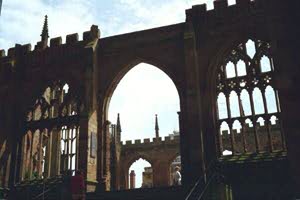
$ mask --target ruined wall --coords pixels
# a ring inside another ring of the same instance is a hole
[[[211,161],[217,158],[217,127],[215,83],[217,70],[224,58],[233,47],[250,38],[256,38],[271,43],[275,66],[278,70],[275,79],[279,92],[279,98],[281,102],[284,133],[287,137],[288,157],[292,167],[295,180],[299,182],[299,130],[298,126],[299,122],[298,112],[299,104],[299,55],[297,54],[299,46],[297,9],[279,1],[269,0],[238,0],[236,5],[228,6],[226,0],[222,0],[214,2],[215,10],[207,11],[205,5],[197,5],[186,11],[186,22],[169,26],[99,39],[99,31],[94,25],[90,31],[83,33],[83,41],[78,41],[78,34],[67,35],[66,44],[62,44],[62,38],[51,39],[49,47],[37,45],[35,50],[31,50],[31,45],[18,45],[8,50],[7,56],[3,50],[0,51],[0,85],[1,105],[5,105],[3,120],[4,124],[0,121],[2,152],[12,152],[0,155],[1,161],[11,160],[11,172],[16,168],[17,173],[15,178],[13,173],[9,173],[13,183],[19,175],[20,165],[20,153],[22,137],[26,132],[23,122],[25,113],[48,84],[54,80],[63,80],[69,83],[71,87],[75,89],[82,100],[84,107],[80,121],[79,164],[91,179],[95,177],[94,166],[89,164],[88,154],[90,133],[89,129],[94,130],[96,123],[99,143],[96,162],[97,166],[97,180],[108,187],[109,149],[109,135],[106,127],[107,119],[108,104],[113,92],[121,78],[135,65],[143,62],[155,65],[169,76],[177,87],[180,98],[180,129],[181,137],[180,144],[183,166],[183,183],[190,184],[197,181]],[[136,140],[137,144],[129,143],[123,148],[133,151],[135,147],[148,146]],[[141,156],[148,156],[144,153],[128,155],[133,160]],[[165,168],[167,163],[158,164],[151,160],[153,166]],[[166,148],[168,142],[163,143],[158,139],[158,143]],[[7,165],[7,161],[1,163],[0,169]],[[155,148],[154,142],[150,142],[151,148]],[[97,109],[97,117],[92,116]],[[126,186],[126,179],[123,185]],[[38,125],[43,126],[48,123]]]

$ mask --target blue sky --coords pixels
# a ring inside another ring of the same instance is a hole
[[[101,37],[105,37],[177,23],[185,21],[185,9],[191,8],[192,5],[206,3],[209,10],[213,8],[213,0],[97,0],[29,0],[25,1],[19,0],[3,0],[2,14],[0,18],[0,49],[7,49],[14,46],[15,43],[24,44],[31,43],[32,47],[39,41],[44,17],[47,13],[49,22],[49,32],[50,38],[62,36],[64,42],[66,34],[78,33],[81,39],[83,32],[89,30],[92,24],[98,25],[101,32]],[[161,136],[165,136],[169,134],[174,130],[178,130],[178,122],[177,111],[179,111],[179,101],[177,92],[175,86],[166,74],[156,68],[145,64],[141,64],[127,73],[116,89],[111,101],[109,113],[109,119],[115,124],[118,111],[121,115],[122,131],[122,139],[126,140],[140,138],[154,137],[154,115],[158,113]],[[137,186],[141,185],[141,176],[137,174]],[[140,172],[144,165],[137,165],[136,170]],[[230,5],[236,1],[230,0]]]
[[[39,39],[44,15],[49,15],[49,21],[50,37],[64,36],[71,33],[81,33],[89,29],[92,24],[98,25],[101,29],[102,37],[145,29],[171,24],[181,22],[185,20],[185,9],[189,8],[194,4],[198,4],[206,2],[206,0],[142,0],[112,0],[108,1],[100,0],[29,0],[25,1],[19,0],[3,0],[2,14],[0,18],[0,49],[6,49],[12,46],[16,43],[24,44],[29,43],[35,44]],[[207,0],[209,10],[213,8],[212,0]]]

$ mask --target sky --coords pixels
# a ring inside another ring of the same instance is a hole
[[[19,0],[4,0],[0,21],[0,49],[6,49],[12,47],[16,43],[24,44],[29,43],[35,44],[39,40],[44,16],[46,13],[49,17],[49,34],[51,38],[62,36],[64,39],[66,34],[77,33],[82,37],[82,33],[88,30],[92,24],[98,25],[101,31],[102,37],[120,34],[135,31],[181,22],[185,20],[185,9],[189,8],[194,4],[204,3],[204,0],[137,0],[45,0],[29,0],[25,1]],[[208,1],[209,8],[212,8],[212,0]]]
[[[50,38],[61,36],[64,43],[66,34],[78,33],[81,40],[83,32],[89,30],[92,24],[98,25],[101,32],[101,37],[105,37],[115,35],[157,27],[178,23],[185,21],[185,9],[191,8],[192,5],[206,3],[208,9],[213,9],[213,0],[29,0],[25,1],[19,0],[3,0],[2,11],[0,19],[0,49],[7,49],[15,46],[16,43],[21,44],[26,44],[31,43],[32,47],[40,40],[40,36],[44,19],[44,15],[48,15],[49,32]],[[112,123],[116,122],[117,113],[120,113],[122,129],[122,140],[128,140],[154,137],[154,115],[158,114],[160,133],[161,136],[165,136],[178,129],[178,120],[177,111],[179,111],[179,99],[177,91],[173,83],[169,77],[157,68],[144,64],[140,64],[128,72],[121,81],[119,85],[114,92],[109,109],[109,119]],[[236,0],[230,0],[229,4],[234,4]],[[141,185],[140,177],[136,185]],[[139,171],[143,165],[139,165]]]

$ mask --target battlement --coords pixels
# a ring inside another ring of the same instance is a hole
[[[233,17],[237,14],[237,12],[245,14],[252,10],[258,10],[262,8],[267,7],[267,3],[269,3],[265,0],[236,0],[236,4],[229,5],[228,0],[217,0],[213,2],[214,6],[213,10],[208,10],[206,4],[203,4],[193,5],[192,8],[186,10],[186,21],[191,21],[195,17],[199,19],[200,18],[212,18],[210,19],[214,20],[217,18],[224,18],[228,16],[229,15]]]
[[[70,34],[66,36],[66,43],[62,43],[62,37],[58,37],[50,39],[50,45],[45,48],[41,48],[42,44],[40,40],[37,44],[34,49],[32,51],[31,44],[27,44],[23,45],[16,44],[16,46],[8,49],[7,54],[6,56],[6,53],[4,49],[0,50],[0,63],[2,59],[3,60],[10,59],[16,56],[16,48],[20,48],[21,53],[24,55],[28,54],[33,51],[41,51],[45,49],[58,48],[56,47],[65,46],[79,46],[84,47],[90,42],[100,38],[100,31],[96,25],[92,25],[89,31],[84,32],[83,35],[83,40],[81,40],[80,42],[78,33],[76,33]]]
[[[175,136],[171,136],[173,137],[168,136],[164,137],[164,139],[161,137],[157,138],[153,138],[153,140],[152,142],[150,138],[148,138],[141,140],[140,139],[134,140],[128,140],[124,142],[126,143],[122,143],[122,147],[125,148],[129,147],[134,148],[136,146],[143,146],[147,145],[152,146],[162,145],[173,144],[179,144],[180,138],[180,136],[178,135]]]

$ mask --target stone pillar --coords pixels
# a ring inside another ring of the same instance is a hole
[[[48,178],[50,176],[51,164],[52,158],[51,160],[52,146],[52,134],[48,134],[51,133],[48,129],[47,131],[47,135],[48,135],[46,147],[45,157],[44,170],[44,175],[43,173],[44,178]]]
[[[27,139],[27,134],[25,134],[22,138],[22,142],[23,146],[22,144],[21,156],[20,171],[20,180],[24,180],[24,178],[26,171],[25,173],[26,169],[26,163],[27,153],[26,155],[27,151],[26,153]]]
[[[50,169],[50,176],[53,177],[60,174],[60,167],[61,149],[61,134],[60,127],[58,127],[52,129],[50,134],[52,139],[50,144],[52,144],[49,146],[52,146],[50,160],[51,158]]]
[[[43,141],[44,133],[45,129],[41,130],[40,129],[39,145],[38,143],[39,149],[36,150],[40,151],[37,153],[39,153],[38,158],[38,164],[37,168],[39,177],[41,177],[42,173],[42,169],[43,155]]]
[[[79,140],[78,159],[78,167],[80,171],[81,169],[86,177],[88,172],[87,168],[88,164],[88,155],[89,157],[88,148],[88,120],[86,116],[82,117],[81,118],[79,123],[80,125],[79,136]]]
[[[300,191],[299,193],[300,183],[300,162],[299,158],[300,152],[299,144],[300,146],[299,123],[299,112],[300,108],[299,104],[300,100],[299,90],[300,86],[300,83],[298,75],[300,74],[299,69],[300,62],[299,55],[292,57],[293,53],[290,51],[293,51],[291,43],[285,42],[284,43],[285,39],[281,39],[283,40],[277,44],[277,50],[273,60],[276,73],[275,81],[276,85],[275,86],[278,91],[279,100],[281,108],[281,121],[279,122],[283,127],[283,132],[285,139],[288,153],[288,157],[291,168],[291,176],[296,184],[296,191],[298,196],[300,197]],[[294,50],[294,52],[297,52],[298,46]]]
[[[153,165],[152,167],[153,171],[153,186],[155,187],[168,186],[170,181],[169,182],[170,176],[170,163],[166,162],[162,160],[157,160]]]
[[[203,136],[200,105],[201,101],[200,96],[198,62],[197,58],[196,43],[196,39],[192,21],[187,13],[187,21],[185,26],[184,41],[184,51],[185,87],[181,90],[182,92],[180,102],[181,112],[180,116],[181,120],[180,124],[181,146],[181,151],[184,174],[183,179],[183,184],[192,184],[196,182],[203,174],[204,167]]]
[[[135,183],[136,179],[136,175],[134,170],[131,170],[130,175],[130,189],[134,189],[136,187]]]

